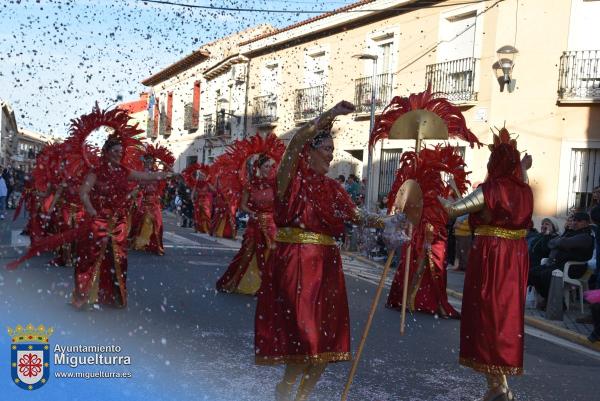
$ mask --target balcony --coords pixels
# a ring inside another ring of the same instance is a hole
[[[257,125],[270,125],[278,120],[277,113],[277,96],[273,95],[265,95],[265,96],[254,97],[254,111],[252,117],[252,124]]]
[[[600,50],[590,50],[586,51],[565,51],[560,59],[558,98],[559,102],[570,103],[568,102],[576,103],[581,102],[585,103],[600,102]]]
[[[370,113],[373,90],[375,88],[375,98],[374,96],[375,106],[375,112],[380,111],[390,103],[392,92],[392,73],[383,73],[375,76],[375,87],[373,88],[373,77],[363,77],[355,80],[355,94],[354,103],[356,107],[356,113],[359,114]]]
[[[204,126],[203,135],[207,137],[214,136],[215,136],[215,124],[213,120],[213,114],[206,114],[208,115],[204,115]]]
[[[216,120],[214,114],[210,114],[204,115],[204,136],[209,137],[226,136],[231,135],[231,118],[228,116],[223,116],[219,113],[216,114]]]
[[[295,90],[295,96],[294,119],[297,121],[308,120],[317,117],[323,112],[324,102],[324,85]]]
[[[196,131],[199,127],[199,117],[197,112],[194,112],[192,103],[188,103],[184,105],[184,130],[191,131]]]
[[[455,103],[465,103],[472,102],[477,100],[477,93],[474,88],[475,78],[475,71],[477,59],[473,58],[464,58],[456,60],[440,63],[428,65],[426,67],[426,85],[431,84],[431,89],[433,93],[437,93]]]

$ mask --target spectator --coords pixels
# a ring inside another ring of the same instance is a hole
[[[9,207],[8,202],[9,197],[10,197],[13,190],[14,183],[13,179],[12,168],[9,166],[3,170],[2,177],[4,179],[7,190],[4,199],[4,210]]]
[[[546,265],[531,267],[529,273],[529,284],[534,285],[538,294],[545,299],[547,299],[553,270],[557,269],[562,270],[566,261],[571,261],[582,262],[571,267],[569,274],[572,278],[578,278],[584,275],[587,269],[587,261],[593,256],[594,242],[590,225],[590,216],[585,212],[577,212],[573,214],[572,223],[567,224],[569,229],[562,236],[549,240],[548,245],[550,252]],[[543,300],[540,308],[545,308]]]
[[[360,195],[360,185],[358,181],[358,179],[354,174],[350,174],[346,182],[346,186],[345,188],[348,193],[354,202],[357,203]]]
[[[179,193],[175,196],[174,204],[176,216],[176,222],[177,226],[183,226],[182,216],[183,218],[182,209],[182,198]]]
[[[528,244],[530,266],[540,266],[542,258],[548,258],[550,255],[550,249],[548,246],[549,241],[555,238],[560,234],[558,222],[553,217],[547,217],[542,220],[540,232],[532,236]]]
[[[387,196],[383,196],[378,206],[378,214],[383,216],[387,215],[388,206],[387,205],[388,201],[388,197]]]
[[[8,194],[7,187],[4,177],[4,175],[0,176],[0,220],[4,220],[5,218],[6,199]]]
[[[345,184],[346,179],[344,175],[339,175],[337,179],[337,180],[344,188]]]
[[[596,187],[595,187],[592,192],[592,197],[590,207],[589,206],[590,211],[595,207],[600,205],[600,186]]]
[[[186,228],[190,228],[194,227],[193,210],[193,203],[189,189],[186,189],[180,192],[182,203],[182,227]]]
[[[596,263],[594,275],[594,280],[591,281],[595,289],[600,289],[600,226],[600,205],[593,208],[590,213],[591,220],[594,225],[593,226],[595,237]]]

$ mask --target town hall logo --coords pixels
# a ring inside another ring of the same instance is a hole
[[[47,383],[50,373],[50,356],[48,339],[54,331],[51,327],[46,329],[45,325],[40,325],[36,328],[32,324],[28,324],[24,329],[21,325],[17,325],[14,330],[9,327],[7,332],[11,338],[11,374],[13,382],[18,386],[26,390],[35,390]]]

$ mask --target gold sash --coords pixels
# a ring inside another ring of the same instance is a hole
[[[513,230],[495,226],[482,225],[475,228],[475,235],[480,236],[490,236],[513,240],[517,240],[525,237],[527,233],[526,229]]]
[[[285,243],[314,244],[331,246],[336,244],[335,240],[331,236],[324,234],[307,231],[296,227],[283,227],[277,229],[277,233],[274,241]]]

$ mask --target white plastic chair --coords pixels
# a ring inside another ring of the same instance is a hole
[[[593,268],[590,266],[595,266],[595,259],[592,259],[587,262],[587,269],[583,276],[579,278],[572,278],[569,274],[569,270],[572,265],[580,265],[584,262],[569,261],[565,263],[563,271],[563,276],[564,290],[563,288],[564,301],[568,310],[569,310],[570,296],[570,292],[573,290],[579,291],[579,296],[581,311],[581,313],[584,313],[583,300],[583,292],[589,290],[588,282],[593,272]]]

